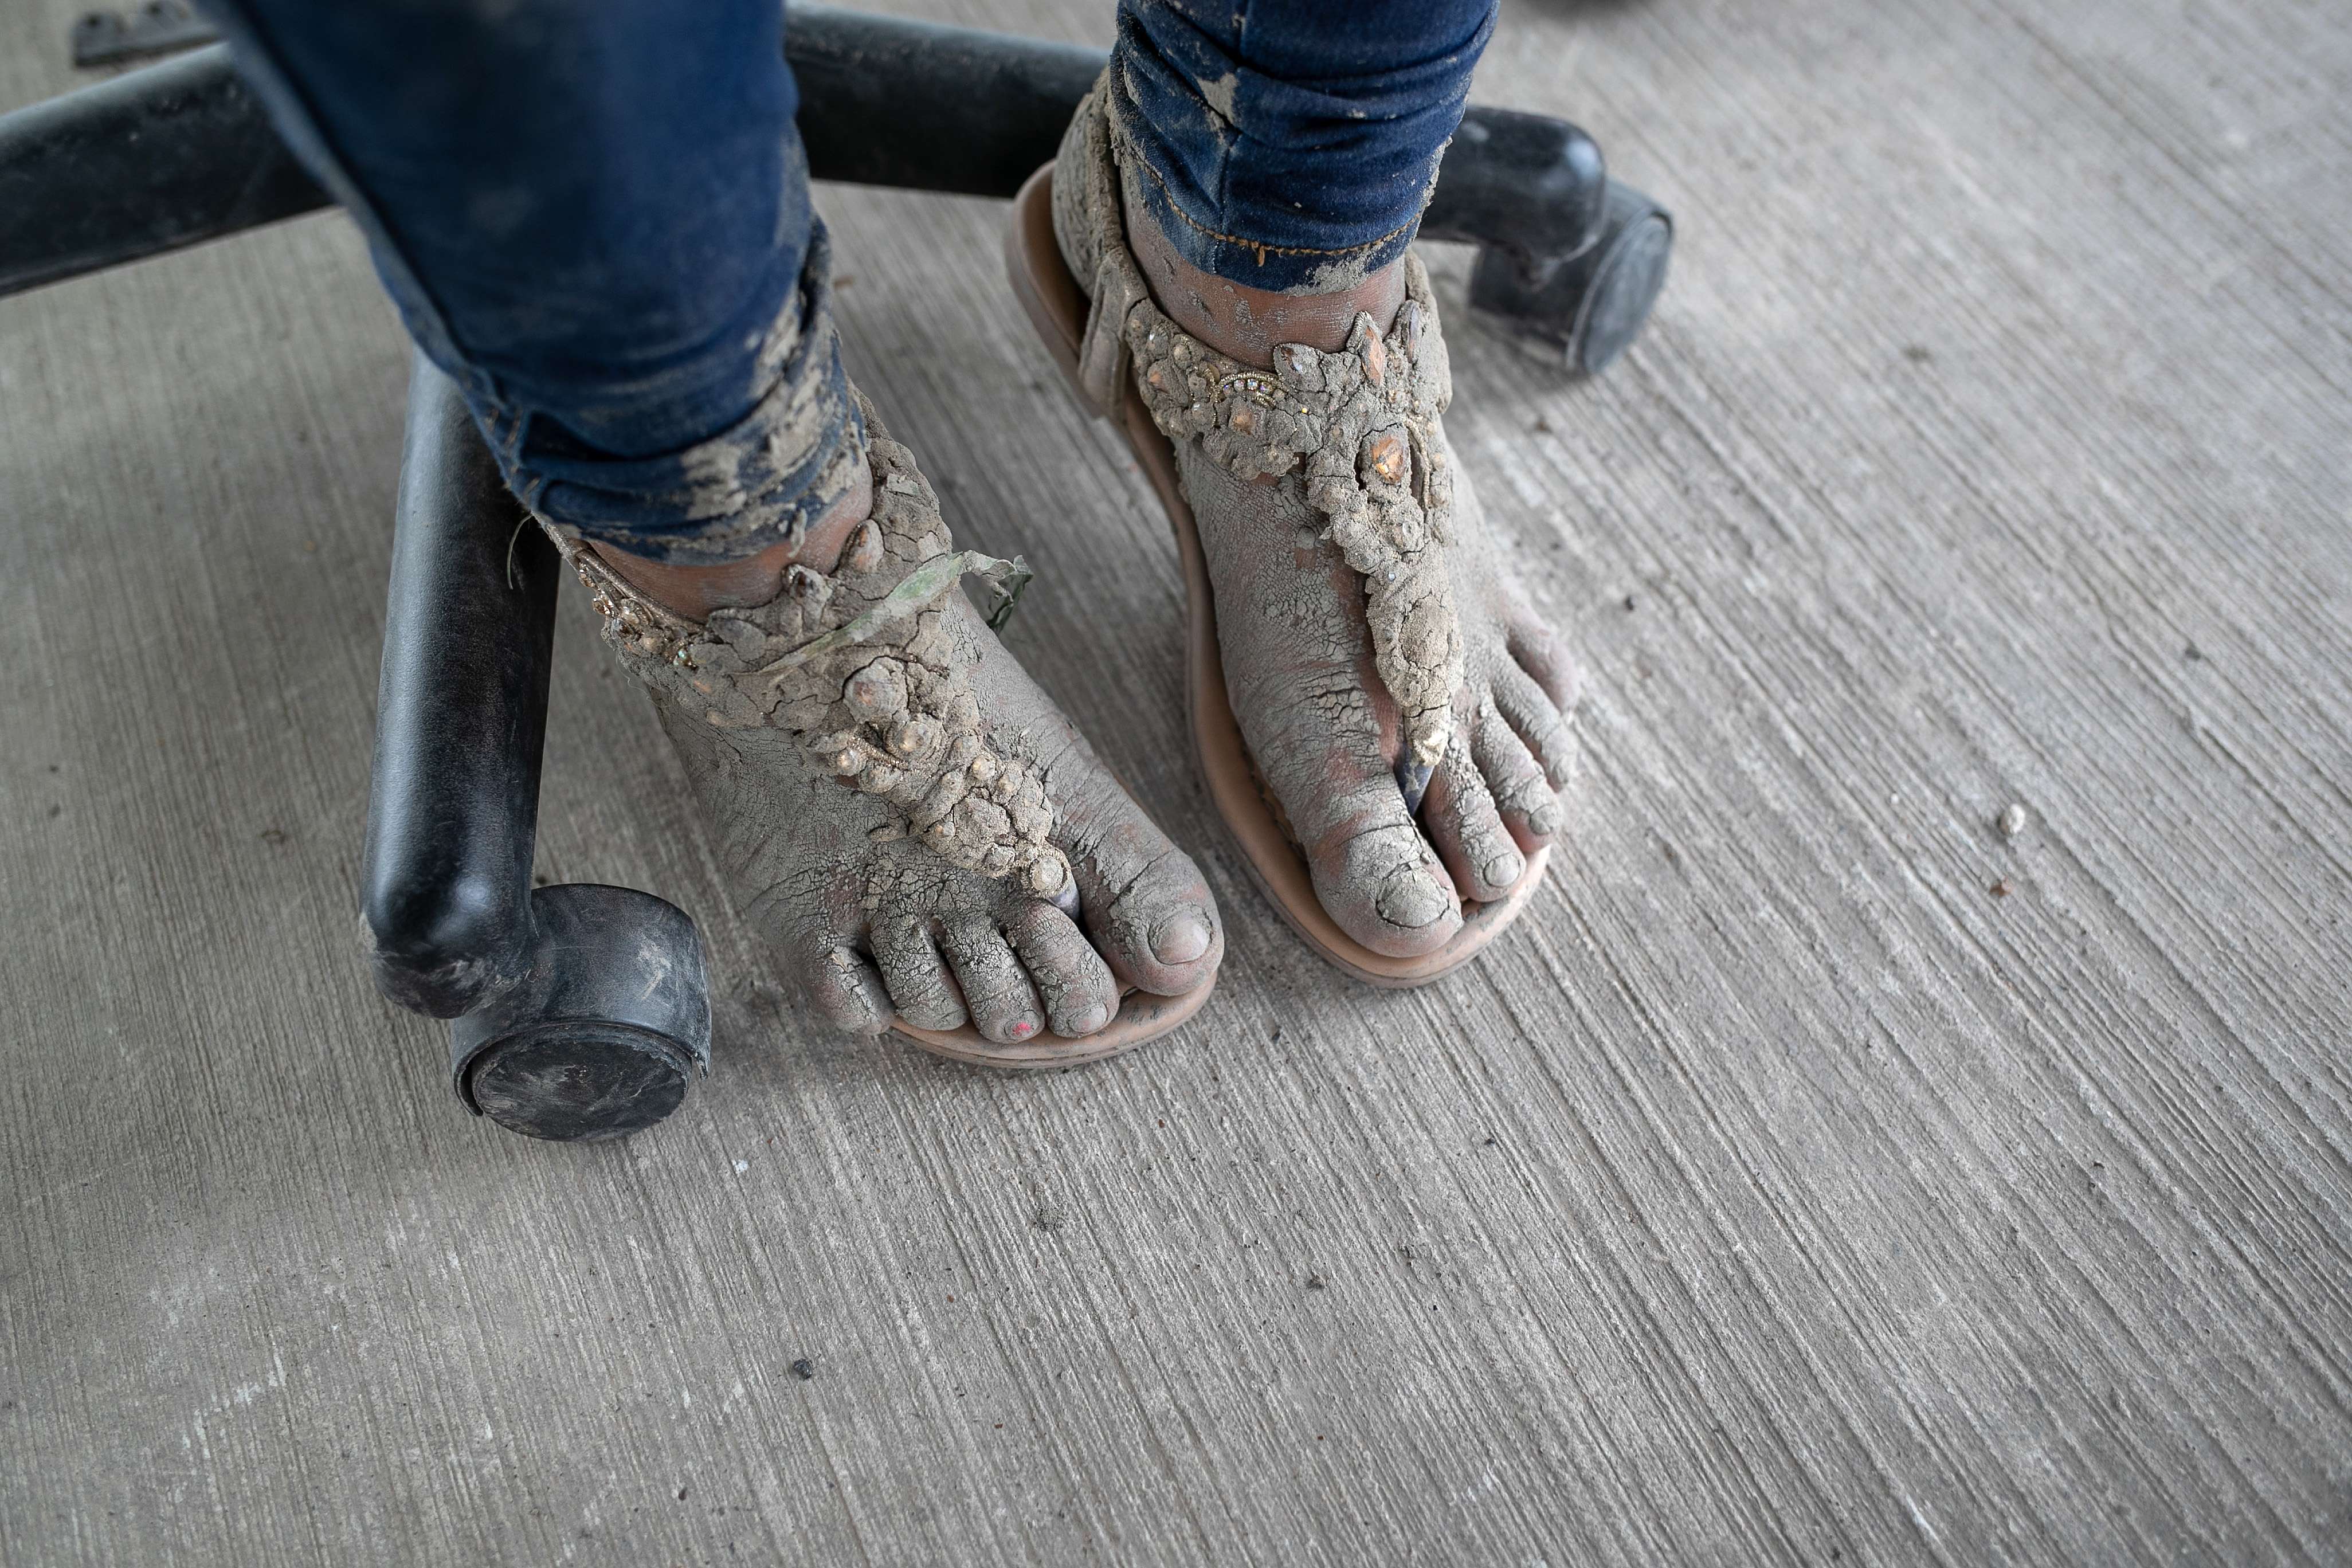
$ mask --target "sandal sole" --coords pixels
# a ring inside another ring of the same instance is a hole
[[[968,1025],[952,1031],[927,1031],[895,1019],[890,1031],[933,1055],[965,1063],[1011,1070],[1045,1070],[1097,1062],[1130,1051],[1180,1026],[1198,1012],[1214,988],[1214,975],[1192,991],[1170,997],[1134,990],[1124,993],[1113,1020],[1095,1034],[1073,1039],[1043,1034],[1029,1042],[1008,1046],[989,1041]]]

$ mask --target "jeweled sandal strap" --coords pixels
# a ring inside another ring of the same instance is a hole
[[[844,784],[892,803],[899,818],[876,837],[915,837],[952,864],[992,878],[1016,878],[1039,897],[1063,897],[1073,883],[1066,858],[1048,840],[1055,816],[1039,773],[1026,763],[988,744],[973,683],[982,652],[966,617],[952,613],[951,596],[966,574],[987,579],[1005,609],[1029,574],[1022,563],[955,549],[933,493],[904,447],[887,438],[866,410],[876,505],[853,533],[833,574],[791,565],[778,596],[759,607],[719,609],[697,623],[641,597],[568,531],[549,530],[593,596],[608,643],[646,684],[721,731],[780,731]]]
[[[1241,363],[1185,333],[1150,298],[1126,237],[1120,179],[1131,158],[1108,112],[1108,71],[1082,103],[1056,158],[1053,213],[1058,245],[1089,290],[1090,309],[1078,348],[1081,384],[1100,409],[1115,412],[1124,392],[1120,372],[1130,370],[1158,427],[1174,442],[1198,439],[1205,455],[1244,481],[1300,471],[1308,504],[1329,520],[1326,531],[1363,582],[1379,677],[1399,706],[1407,742],[1408,795],[1414,799],[1451,738],[1453,695],[1461,683],[1463,653],[1444,549],[1451,533],[1453,481],[1438,419],[1450,399],[1450,368],[1426,273],[1416,256],[1405,258],[1406,299],[1385,335],[1360,313],[1341,353],[1328,354],[1302,343],[1277,346],[1271,372]]]
[[[1277,345],[1271,372],[1242,363],[1193,339],[1147,298],[1128,310],[1123,331],[1139,386],[1158,427],[1174,441],[1198,440],[1205,456],[1244,481],[1300,473],[1308,505],[1329,520],[1326,532],[1364,582],[1378,673],[1399,706],[1412,761],[1427,769],[1443,754],[1451,732],[1453,695],[1461,683],[1463,653],[1444,549],[1451,538],[1453,490],[1450,465],[1437,420],[1450,397],[1449,371],[1424,269],[1408,255],[1405,300],[1385,336],[1360,312],[1343,350],[1331,354],[1300,343]]]

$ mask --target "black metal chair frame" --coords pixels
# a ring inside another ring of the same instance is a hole
[[[451,1022],[451,1081],[467,1107],[534,1137],[595,1140],[642,1130],[672,1111],[710,1060],[709,1005],[702,947],[691,919],[652,894],[592,884],[530,886],[559,561],[505,487],[449,380],[420,358],[413,382],[392,564],[362,894],[378,988],[400,1005]],[[0,294],[12,293],[312,211],[331,202],[279,141],[216,45],[0,118]],[[815,179],[1009,198],[1046,161],[1103,59],[1083,47],[796,5],[786,51],[801,89],[800,126]],[[1473,105],[1444,158],[1422,234],[1476,245],[1470,302],[1527,336],[1558,346],[1571,371],[1598,374],[1637,336],[1664,280],[1673,225],[1657,203],[1607,176],[1600,150],[1585,132],[1559,119]]]

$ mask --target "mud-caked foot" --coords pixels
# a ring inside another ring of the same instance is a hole
[[[1255,292],[1194,269],[1147,211],[1106,78],[1077,112],[1051,176],[1052,225],[1063,265],[1089,299],[1073,374],[1083,395],[1108,413],[1136,398],[1174,456],[1175,478],[1209,573],[1226,696],[1259,784],[1306,863],[1317,903],[1348,938],[1383,959],[1414,960],[1447,950],[1479,906],[1509,900],[1564,826],[1563,789],[1573,763],[1574,668],[1560,639],[1520,595],[1443,428],[1453,390],[1445,343],[1426,273],[1412,255],[1322,291]]]
[[[1223,950],[1215,908],[1199,874],[1106,772],[1055,706],[1008,654],[958,586],[966,574],[992,578],[1009,563],[954,550],[929,485],[866,408],[876,503],[827,574],[793,566],[775,602],[688,620],[637,597],[584,551],[568,550],[606,619],[607,638],[652,689],[663,723],[682,756],[743,915],[768,939],[813,1014],[841,1031],[871,1036],[898,1025],[918,1037],[970,1030],[989,1046],[1023,1050],[1016,1066],[1050,1065],[1054,1042],[1080,1046],[1118,1017],[1123,988],[1181,996],[1210,984]],[[988,1061],[986,1051],[960,1046],[949,1053]]]

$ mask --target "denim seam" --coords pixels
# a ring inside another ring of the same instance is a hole
[[[1244,133],[1237,119],[1229,121],[1232,137],[1220,139],[1215,201],[1220,214],[1232,211],[1231,177],[1236,145]],[[1236,64],[1246,58],[1249,0],[1236,0],[1234,33],[1234,48]],[[1230,100],[1238,113],[1239,71],[1236,68],[1234,90]],[[1177,206],[1163,180],[1159,182],[1172,211]],[[1204,234],[1210,232],[1187,217],[1185,221]],[[1259,250],[1259,265],[1264,265],[1264,250]]]

